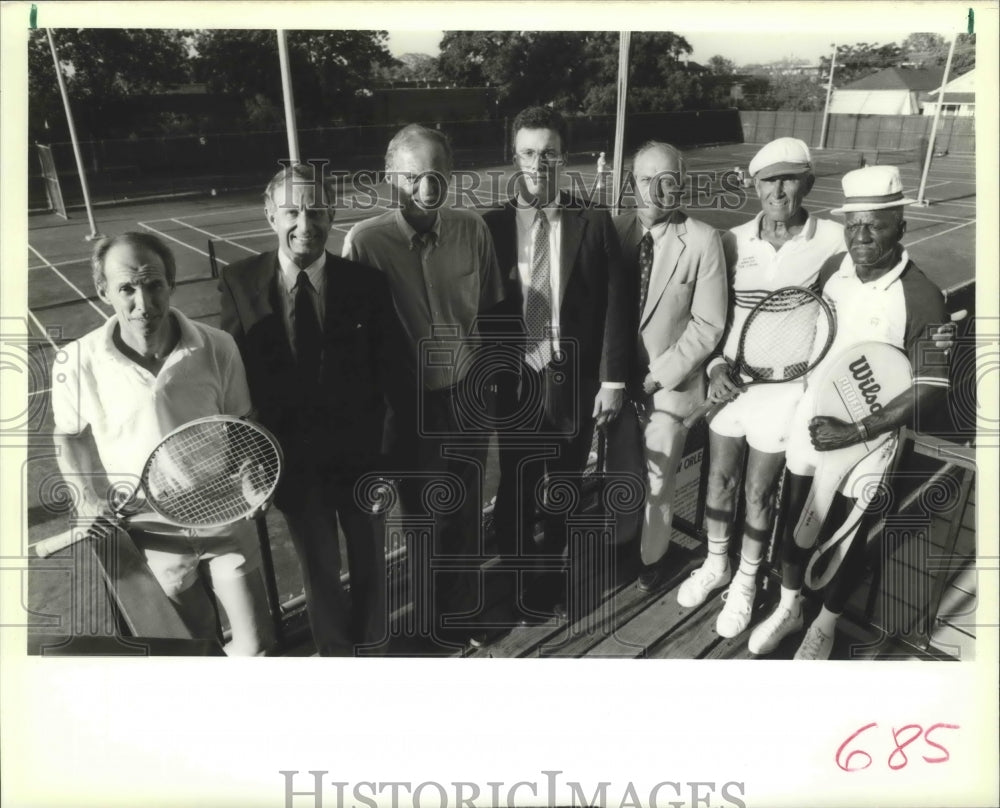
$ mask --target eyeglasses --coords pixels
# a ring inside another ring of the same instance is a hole
[[[552,149],[547,150],[540,152],[530,149],[526,149],[515,153],[516,157],[519,162],[526,164],[532,164],[538,161],[548,165],[561,165],[565,163],[565,159],[562,154]]]

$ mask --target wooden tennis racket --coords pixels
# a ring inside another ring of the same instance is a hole
[[[783,383],[802,377],[815,367],[826,355],[836,335],[836,323],[833,311],[821,296],[807,287],[783,287],[768,294],[749,313],[741,329],[736,359],[731,365],[730,380],[743,389],[756,384]],[[688,428],[725,402],[706,401],[683,420],[683,425]]]
[[[99,517],[87,532],[73,531],[44,540],[35,545],[36,555],[44,557],[85,538],[100,539],[111,529],[137,529],[167,535],[196,535],[199,530],[219,528],[246,518],[266,504],[274,494],[282,472],[283,458],[279,445],[272,435],[262,427],[245,419],[216,415],[188,422],[169,433],[152,451],[143,468],[138,486],[114,505],[110,514]],[[139,512],[144,502],[153,510]]]

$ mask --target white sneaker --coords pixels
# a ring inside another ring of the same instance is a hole
[[[769,654],[777,648],[785,637],[802,629],[803,625],[803,616],[801,604],[797,603],[792,607],[784,607],[779,603],[771,614],[754,628],[748,640],[748,649],[752,654],[759,655]]]
[[[737,636],[748,627],[756,591],[755,585],[749,586],[735,579],[723,595],[724,605],[716,620],[716,633],[725,638],[732,638]]]
[[[826,634],[823,629],[814,624],[811,625],[794,657],[795,660],[825,660],[829,659],[833,647],[834,639],[833,634]]]
[[[705,602],[711,592],[728,584],[732,577],[728,562],[721,573],[711,569],[705,564],[692,572],[690,577],[682,583],[678,590],[677,599],[679,605],[686,608],[690,608],[698,606]]]

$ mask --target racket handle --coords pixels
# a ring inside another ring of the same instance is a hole
[[[689,429],[704,417],[717,408],[719,403],[707,400],[683,419],[682,423],[685,428]]]
[[[34,545],[35,554],[40,558],[45,558],[90,536],[91,532],[83,532],[74,530],[70,530],[43,540]]]

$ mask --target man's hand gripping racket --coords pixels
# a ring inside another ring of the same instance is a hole
[[[728,390],[733,398],[753,384],[782,383],[802,377],[815,367],[825,356],[837,332],[834,312],[818,293],[804,287],[785,287],[768,294],[749,313],[741,330],[736,358],[730,369]],[[683,421],[684,426],[689,428],[727,400],[707,400]]]
[[[175,429],[158,444],[145,463],[137,489],[96,519],[87,531],[71,531],[40,542],[34,546],[37,556],[45,557],[85,538],[103,539],[110,530],[132,528],[165,535],[195,535],[201,530],[214,529],[258,516],[266,510],[279,482],[284,462],[279,445],[267,430],[247,420],[221,415],[194,420]],[[139,512],[143,497],[152,511]]]

